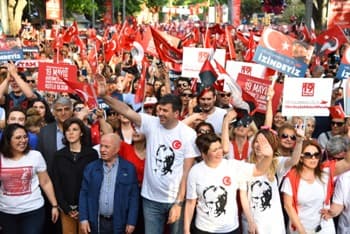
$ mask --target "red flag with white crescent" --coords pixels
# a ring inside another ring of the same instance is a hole
[[[70,43],[73,37],[78,35],[79,34],[77,22],[75,20],[72,25],[64,32],[62,39],[64,43]]]

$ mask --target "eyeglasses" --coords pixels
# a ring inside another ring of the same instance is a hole
[[[309,153],[311,152],[305,152],[302,154],[303,158],[307,158],[310,159],[314,157],[317,159],[319,159],[321,157],[321,153],[319,152]]]
[[[106,115],[111,116],[113,115],[114,116],[117,114],[114,112],[110,112]]]
[[[288,138],[293,141],[297,140],[296,139],[296,136],[295,135],[281,134],[281,136],[279,136],[283,139],[287,139]]]
[[[331,124],[333,126],[342,127],[344,124],[344,122],[338,122],[332,121]]]
[[[26,80],[27,83],[33,83],[34,85],[35,81],[36,80]]]
[[[193,97],[192,94],[183,93],[182,92],[181,97],[188,97],[192,98]]]
[[[189,85],[186,83],[178,83],[178,86],[181,87],[187,87]]]
[[[199,129],[197,132],[197,134],[208,134],[212,132],[211,130]]]
[[[46,94],[46,97],[55,97],[55,95],[53,94]]]
[[[75,112],[79,112],[84,108],[82,107],[75,107],[74,110]]]
[[[230,97],[231,95],[231,93],[220,93],[220,95],[222,98],[225,97]]]

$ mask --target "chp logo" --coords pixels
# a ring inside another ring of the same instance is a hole
[[[305,97],[310,97],[314,96],[315,87],[315,83],[310,83],[304,82],[306,83],[302,83],[302,96]]]
[[[182,145],[181,141],[177,140],[174,140],[172,143],[172,148],[176,150],[180,149]]]

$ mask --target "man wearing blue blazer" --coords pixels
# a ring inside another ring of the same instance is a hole
[[[118,153],[120,146],[121,138],[116,134],[111,133],[101,136],[100,149],[101,159],[95,161],[87,165],[84,171],[83,181],[80,192],[79,205],[79,215],[81,231],[85,234],[89,233],[110,234],[131,234],[134,230],[137,222],[139,195],[136,171],[133,165],[129,162],[119,157]]]

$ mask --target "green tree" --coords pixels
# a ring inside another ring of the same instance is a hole
[[[327,8],[328,0],[312,0],[313,8],[312,13],[312,17],[314,20],[315,26],[317,30],[320,30],[326,27],[327,19]],[[302,3],[306,4],[307,1],[312,1],[310,0],[301,0],[302,2]]]
[[[241,5],[241,17],[245,16],[249,18],[251,17],[253,13],[261,13],[262,11],[262,6],[260,2],[260,0],[242,0]]]

